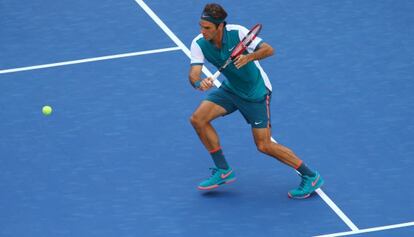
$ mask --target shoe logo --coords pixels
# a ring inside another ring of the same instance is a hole
[[[260,121],[258,122],[254,122],[255,125],[258,125],[262,123],[264,121]]]
[[[221,176],[219,176],[223,179],[227,178],[233,171],[232,170],[230,171],[229,172],[225,174],[221,174]]]
[[[312,182],[312,187],[314,187],[317,183],[319,180],[320,176],[318,175],[316,179],[314,179],[316,180]]]
[[[234,46],[228,50],[229,52],[233,50],[235,46]]]

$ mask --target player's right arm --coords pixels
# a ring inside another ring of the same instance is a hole
[[[200,39],[201,35],[199,35],[192,41],[191,48],[191,66],[189,74],[189,80],[192,86],[197,89],[204,91],[209,89],[213,86],[213,82],[211,78],[207,78],[201,79],[202,68],[204,63],[204,55],[200,47],[197,42],[198,39]]]
[[[208,78],[201,79],[202,67],[204,66],[200,65],[192,65],[190,69],[189,76],[189,80],[191,84],[193,87],[202,91],[208,90],[209,89],[214,85],[212,80],[210,77]]]

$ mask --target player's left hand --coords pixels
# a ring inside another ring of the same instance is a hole
[[[245,65],[249,62],[250,62],[250,57],[247,55],[243,55],[243,54],[239,56],[238,56],[234,62],[234,66],[235,65],[237,69],[239,69]]]

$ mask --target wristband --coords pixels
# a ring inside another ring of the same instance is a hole
[[[201,83],[203,81],[200,79],[201,80],[196,80],[198,81],[194,82],[193,86],[195,86],[193,87],[197,89],[201,87]]]

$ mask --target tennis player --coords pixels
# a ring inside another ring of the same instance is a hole
[[[288,148],[271,141],[270,103],[272,87],[268,77],[260,65],[258,61],[273,55],[274,51],[272,47],[257,36],[245,53],[241,55],[231,64],[222,71],[226,78],[223,82],[221,87],[211,91],[190,118],[191,123],[205,147],[209,152],[215,164],[216,168],[211,168],[212,172],[211,176],[199,184],[198,189],[203,190],[211,190],[223,184],[229,183],[235,180],[235,174],[227,162],[220,144],[219,138],[211,123],[211,121],[221,116],[225,116],[238,110],[252,128],[253,137],[258,150],[270,156],[295,169],[300,174],[301,182],[299,187],[288,192],[289,198],[306,198],[323,184],[323,180],[319,173],[311,169]],[[193,87],[201,91],[206,91],[213,87],[213,78],[201,78],[202,67],[206,59],[218,68],[224,64],[234,48],[249,31],[240,25],[232,25],[225,22],[227,14],[223,7],[215,3],[206,5],[202,13],[199,23],[202,33],[193,39],[191,46],[191,68],[189,74],[189,79]]]

